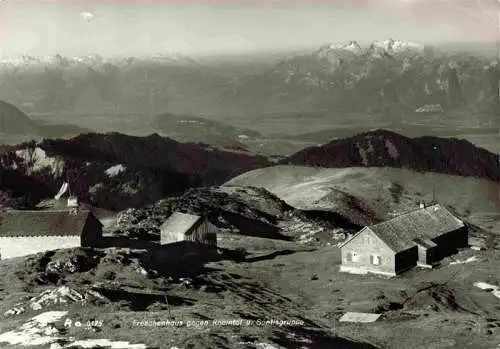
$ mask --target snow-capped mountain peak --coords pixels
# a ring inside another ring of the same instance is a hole
[[[424,47],[422,45],[410,42],[403,41],[399,40],[395,40],[391,38],[391,39],[375,42],[374,41],[373,46],[377,48],[382,49],[389,53],[396,53],[410,51],[422,51]]]
[[[328,48],[335,50],[341,50],[350,51],[354,53],[360,53],[362,50],[362,48],[360,44],[356,41],[349,41],[348,43],[344,44],[333,44]]]
[[[403,41],[399,40],[390,39],[386,40],[373,42],[370,44],[362,46],[356,41],[352,40],[346,43],[340,44],[333,44],[322,46],[317,52],[318,57],[330,57],[334,56],[349,57],[354,54],[355,56],[368,55],[374,57],[382,57],[388,54],[389,55],[400,53],[420,53],[424,51],[424,46],[416,43]]]
[[[41,68],[51,66],[61,67],[78,66],[100,66],[104,64],[109,63],[120,65],[133,62],[146,62],[150,61],[162,64],[183,64],[196,65],[195,61],[181,53],[177,52],[169,52],[165,53],[159,53],[155,55],[151,55],[138,57],[111,57],[105,58],[97,54],[91,54],[75,56],[70,56],[66,57],[58,54],[47,56],[34,56],[24,55],[19,57],[0,59],[0,68],[18,67],[27,68]]]

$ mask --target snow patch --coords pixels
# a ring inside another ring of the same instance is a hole
[[[17,305],[13,308],[8,310],[3,314],[6,316],[17,315],[25,312],[25,308],[19,304],[15,304]]]
[[[478,261],[478,258],[475,256],[471,256],[473,257],[470,257],[465,260],[458,260],[451,262],[450,261],[450,265],[460,264],[464,264],[473,262]]]
[[[72,348],[77,347],[88,348],[103,347],[107,347],[111,349],[147,349],[146,344],[130,344],[129,342],[121,341],[111,341],[107,339],[89,339],[85,340],[80,340],[70,344],[64,347],[67,348]]]
[[[335,44],[330,46],[330,49],[339,50],[351,51],[352,52],[358,54],[362,52],[362,48],[358,42],[355,41],[351,41],[346,44],[335,45]]]
[[[10,331],[0,334],[0,343],[8,343],[12,345],[23,346],[39,346],[52,344],[50,349],[61,348],[90,348],[101,347],[113,349],[147,349],[146,344],[133,344],[123,341],[113,341],[106,339],[96,339],[78,340],[66,338],[62,335],[61,331],[56,328],[54,324],[68,314],[68,311],[50,311],[38,315],[32,318],[15,330]],[[69,339],[72,343],[62,345],[57,342],[68,342]]]
[[[357,141],[356,146],[357,150],[358,149],[363,165],[368,166],[368,161],[367,152]]]
[[[426,104],[416,109],[415,112],[420,113],[437,113],[442,112],[444,111],[441,105],[442,104]]]
[[[68,313],[67,311],[51,311],[43,313],[32,318],[17,329],[0,334],[0,343],[8,343],[14,345],[30,346],[41,345],[47,345],[54,342],[58,339],[57,335],[59,331],[52,324],[58,321]]]
[[[126,167],[121,164],[118,164],[107,169],[105,172],[108,177],[114,177],[118,175],[126,170]]]
[[[147,270],[142,267],[139,267],[136,269],[138,273],[144,276],[147,276],[149,274]]]
[[[310,243],[315,241],[319,241],[318,238],[320,234],[331,238],[332,241],[341,240],[345,240],[345,235],[342,229],[327,229],[316,224],[310,222],[306,222],[296,218],[294,218],[291,220],[282,222],[279,226],[286,234],[294,236],[298,236],[297,241],[302,244]]]
[[[187,124],[197,124],[204,125],[205,123],[201,121],[195,120],[181,120],[179,121],[178,122],[178,123]]]
[[[500,287],[498,286],[497,286],[483,282],[475,282],[474,285],[475,286],[483,290],[490,291],[495,297],[500,298]]]
[[[59,304],[78,303],[86,304],[85,303],[90,300],[93,299],[105,300],[105,298],[97,292],[90,290],[81,293],[77,291],[66,286],[62,286],[52,290],[48,290],[41,293],[37,296],[32,298],[29,305],[34,310],[38,310],[42,309],[47,306]]]
[[[347,312],[338,320],[341,322],[351,322],[364,323],[368,323],[376,321],[381,315],[381,314],[370,313],[348,312]]]
[[[52,175],[57,176],[62,175],[64,168],[64,161],[60,160],[56,158],[47,156],[46,152],[39,147],[32,149],[28,149],[18,150],[15,152],[17,157],[21,159],[26,167],[27,171],[27,174],[31,174],[43,171],[49,169]]]
[[[393,53],[399,53],[412,50],[422,51],[424,48],[423,46],[415,43],[410,42],[406,42],[398,40],[388,39],[390,40],[387,40],[376,42],[373,45],[378,48],[384,49],[386,51]]]
[[[356,275],[367,275],[369,271],[357,269],[351,269],[343,268],[341,265],[340,271]],[[339,243],[340,246],[343,243]]]
[[[280,349],[280,348],[275,346],[268,343],[256,343],[255,345],[256,349]]]
[[[106,301],[106,298],[101,295],[97,292],[92,290],[87,290],[83,292],[79,292],[66,286],[62,286],[53,289],[44,291],[38,295],[29,300],[27,306],[25,306],[21,303],[15,305],[15,307],[4,313],[6,316],[11,315],[16,315],[25,312],[26,308],[29,308],[33,310],[40,310],[49,306],[74,303],[78,303],[85,304],[90,301],[95,301],[97,300]]]
[[[385,141],[385,145],[387,149],[390,156],[394,159],[400,156],[399,152],[397,148],[390,140],[386,139]]]

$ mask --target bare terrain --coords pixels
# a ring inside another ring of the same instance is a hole
[[[278,242],[272,240],[221,234],[219,244],[221,248],[234,249],[244,246],[248,254],[242,261],[226,260],[209,263],[204,270],[185,275],[154,268],[141,260],[141,252],[110,249],[102,252],[74,249],[27,258],[0,261],[2,277],[1,306],[2,313],[15,308],[24,307],[25,311],[19,314],[4,315],[0,330],[0,340],[13,339],[4,332],[17,329],[31,317],[50,310],[69,311],[54,324],[58,330],[41,336],[68,346],[79,340],[102,339],[123,342],[121,348],[134,348],[131,344],[143,344],[142,348],[262,348],[266,342],[269,348],[399,348],[403,345],[408,348],[496,348],[500,339],[500,324],[498,300],[493,294],[475,287],[474,282],[500,283],[496,272],[499,261],[498,250],[478,251],[465,250],[451,259],[446,260],[435,270],[414,270],[393,279],[373,276],[341,274],[337,271],[340,260],[338,247],[333,246],[313,247],[297,242]],[[376,323],[360,324],[339,323],[339,318],[346,311],[377,312],[383,316]],[[218,324],[213,320],[253,320],[252,325]],[[66,318],[81,322],[85,326],[64,328]],[[63,265],[68,261],[76,267],[67,270],[54,268],[56,261]],[[267,320],[288,321],[295,326],[260,323]],[[32,299],[45,290],[54,290],[51,297]],[[24,332],[23,348],[36,335]],[[67,289],[73,290],[85,300],[68,297]],[[184,323],[175,325],[165,324],[170,320]],[[163,325],[153,326],[151,321],[163,321]],[[47,344],[29,347],[48,348]],[[358,344],[347,338],[355,338]],[[139,321],[150,321],[149,325]],[[471,262],[461,263],[471,258]]]

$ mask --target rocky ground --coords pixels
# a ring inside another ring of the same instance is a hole
[[[189,273],[175,273],[166,265],[164,269],[148,265],[145,251],[113,248],[97,250],[79,248],[43,253],[33,256],[0,261],[0,313],[3,319],[0,323],[0,341],[5,348],[31,347],[36,348],[253,348],[412,348],[441,348],[486,349],[495,348],[500,342],[499,294],[478,288],[474,283],[481,282],[494,286],[499,284],[497,269],[500,258],[497,250],[475,251],[468,249],[445,261],[435,270],[414,270],[393,279],[373,276],[338,273],[340,258],[339,250],[335,245],[313,246],[294,241],[287,241],[221,233],[218,242],[221,249],[234,251],[244,246],[245,255],[237,260],[223,254],[200,270]],[[381,318],[373,323],[361,324],[339,322],[339,318],[348,311],[381,313]],[[60,317],[45,324],[40,319],[29,322],[35,316],[56,316]],[[66,328],[67,320],[73,324]]]
[[[358,226],[348,218],[332,211],[322,215],[315,211],[299,210],[287,204],[276,196],[265,189],[255,187],[235,186],[212,186],[214,187],[197,188],[189,190],[181,196],[162,200],[142,209],[128,209],[117,214],[115,226],[108,229],[111,234],[146,238],[147,239],[159,239],[159,227],[172,212],[179,211],[194,214],[201,214],[208,217],[212,223],[224,231],[236,234],[283,240],[296,240],[305,243],[326,243],[335,241],[344,237],[346,233],[355,231]]]
[[[27,346],[36,335],[22,332],[17,326],[36,315],[49,311],[67,311],[63,319],[55,322],[57,331],[45,335],[47,344],[56,343],[67,346],[79,340],[102,339],[144,344],[148,348],[251,348],[267,342],[286,347],[304,342],[325,347],[343,343],[353,348],[372,348],[337,336],[321,324],[311,321],[303,316],[301,306],[271,289],[262,282],[243,273],[235,274],[213,266],[196,274],[188,275],[169,275],[161,270],[153,270],[141,263],[140,252],[110,249],[103,251],[74,249],[42,254],[24,259],[2,261],[0,268],[5,280],[2,285],[2,310],[4,318],[1,327],[2,333],[18,328],[17,338],[13,333],[0,335],[0,341]],[[140,321],[170,321],[176,325],[154,326]],[[64,321],[69,318],[73,323],[80,321],[84,326],[64,328]],[[244,324],[216,322],[242,320]],[[275,324],[264,324],[266,320],[283,321]]]

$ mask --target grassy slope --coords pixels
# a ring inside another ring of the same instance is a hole
[[[463,260],[474,254],[480,261],[466,264],[448,265],[449,260],[441,267],[432,271],[424,270],[414,270],[394,279],[372,276],[364,276],[339,273],[340,252],[337,247],[329,246],[313,251],[301,251],[249,263],[238,264],[224,263],[225,270],[234,273],[242,272],[262,280],[264,284],[301,305],[305,316],[328,326],[337,334],[362,341],[366,341],[386,349],[398,349],[459,348],[464,349],[495,348],[500,339],[500,324],[498,299],[492,295],[474,287],[473,282],[482,281],[498,285],[499,281],[496,271],[500,258],[498,251],[488,251],[476,252],[464,249],[455,259]],[[359,324],[341,323],[337,320],[346,311],[372,312],[376,306],[385,302],[402,302],[406,296],[412,297],[423,282],[441,282],[451,280],[447,286],[453,293],[459,305],[477,314],[445,309],[434,311],[428,308],[434,303],[431,297],[420,297],[418,306],[412,307],[415,317],[411,318],[406,314],[407,310],[386,313],[387,318],[371,324]],[[266,255],[273,253],[275,246],[266,248],[261,246],[260,251],[254,250],[255,254]],[[244,241],[226,242],[236,246]],[[310,277],[317,274],[317,281]]]
[[[313,208],[334,209],[340,205],[338,191],[352,195],[364,202],[375,211],[386,215],[393,210],[402,211],[415,208],[418,202],[432,200],[434,187],[436,200],[455,209],[458,214],[466,217],[470,222],[500,234],[500,186],[496,183],[484,180],[430,173],[418,173],[404,169],[374,168],[322,169],[316,168],[293,166],[277,166],[268,168],[251,171],[232,179],[228,184],[257,186],[263,187],[276,195],[291,205],[300,208]],[[396,193],[396,183],[401,185],[403,189],[400,194]]]
[[[87,249],[68,249],[57,251],[55,255],[48,254],[0,261],[0,314],[11,308],[25,295],[35,295],[42,290],[53,288],[53,284],[37,285],[36,281],[49,260],[66,260],[79,256],[81,269],[73,273],[66,274],[64,284],[75,289],[85,289],[90,283],[110,281],[109,274],[114,272],[121,286],[129,286],[128,292],[104,294],[112,302],[103,304],[89,302],[85,305],[71,304],[45,307],[42,312],[50,310],[69,310],[68,319],[84,322],[94,319],[104,322],[97,332],[87,328],[70,328],[64,337],[73,336],[78,339],[101,338],[147,344],[151,348],[216,348],[220,349],[247,348],[240,342],[251,341],[272,343],[295,331],[283,327],[275,326],[219,326],[213,325],[193,327],[181,326],[143,327],[136,325],[137,321],[146,320],[151,321],[180,320],[185,321],[248,319],[301,320],[305,324],[298,329],[308,336],[318,330],[326,334],[323,344],[325,348],[340,346],[348,341],[331,336],[328,328],[304,318],[302,307],[271,289],[266,284],[242,270],[237,273],[227,273],[223,264],[216,263],[209,268],[189,275],[180,275],[168,272],[169,266],[165,266],[165,270],[157,269],[160,274],[155,277],[148,277],[139,273],[136,269],[139,265],[151,272],[151,266],[140,260],[142,253],[132,254],[126,251],[107,250],[103,253],[97,253]],[[12,330],[41,311],[29,310],[22,314],[8,317],[1,315],[0,332]],[[255,248],[260,251],[264,248],[278,250],[283,248],[282,243],[260,239],[248,239],[255,242]],[[344,348],[355,349],[376,349],[370,346],[356,346],[351,343]],[[191,280],[191,286],[183,284],[179,276],[188,276]],[[297,340],[289,339],[286,347],[298,347]],[[161,296],[149,295],[145,296],[129,290],[144,292],[155,292]],[[161,294],[168,294],[169,306]],[[17,348],[2,343],[1,348]],[[41,346],[34,349],[48,348]]]

